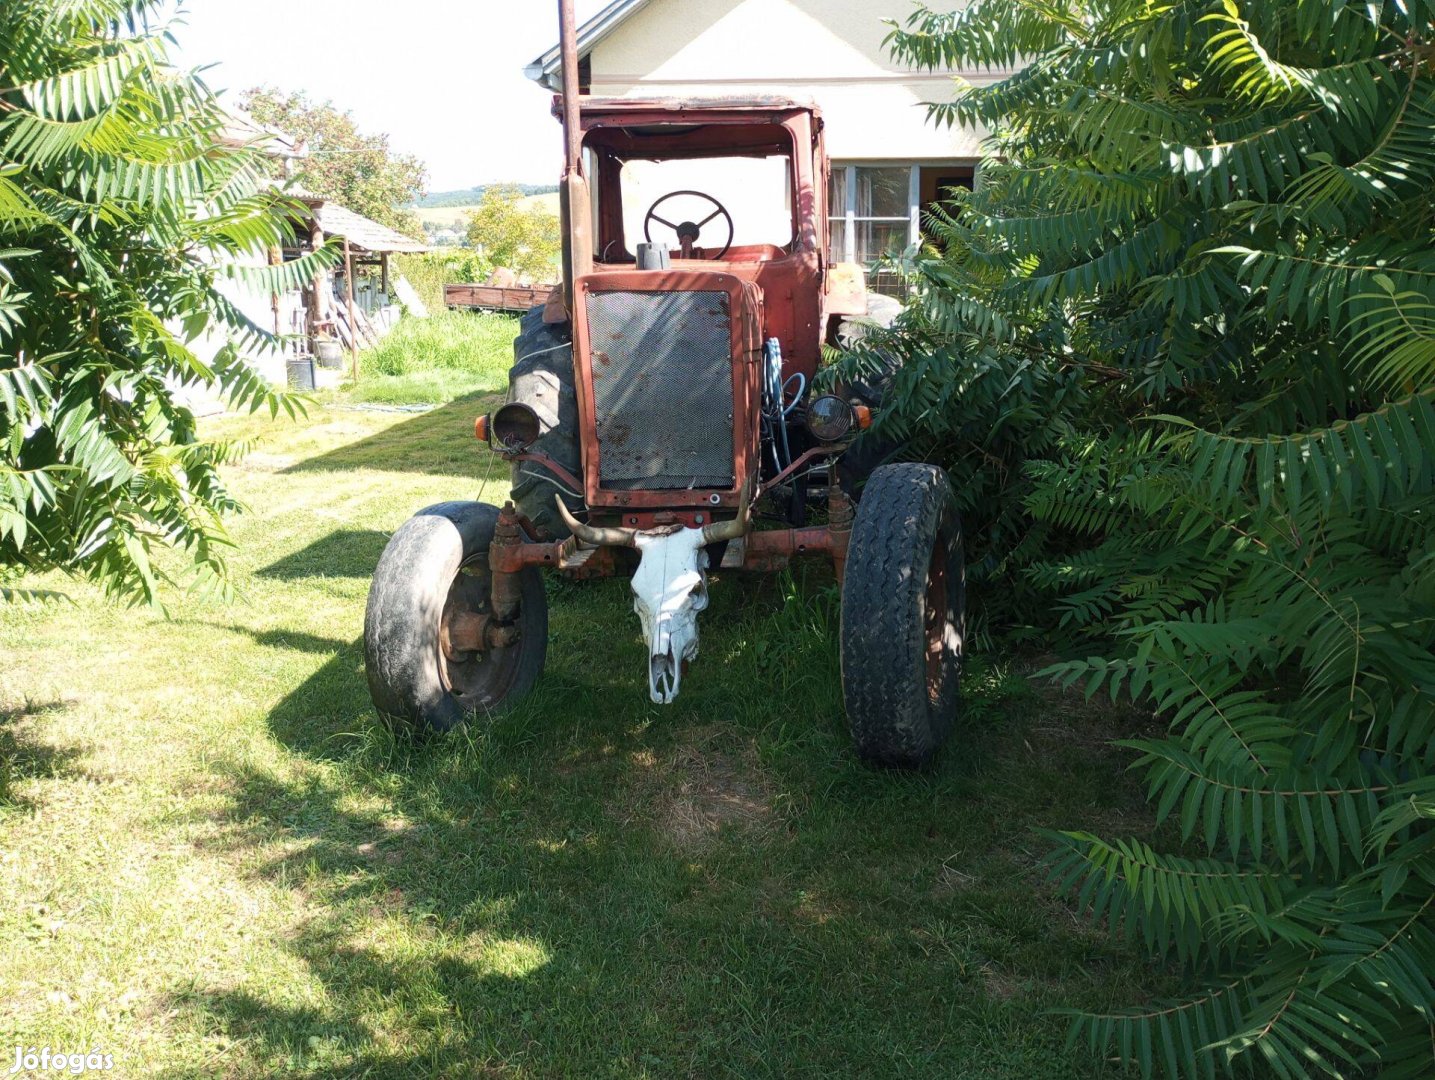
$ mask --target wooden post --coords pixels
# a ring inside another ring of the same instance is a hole
[[[381,280],[381,306],[387,306],[387,301],[389,289],[389,252],[382,252],[380,256]]]
[[[343,238],[343,251],[345,267],[346,301],[348,320],[350,328],[350,340],[352,379],[356,385],[359,377],[358,332],[353,293],[353,267],[348,237]]]
[[[311,284],[308,307],[308,314],[306,331],[309,339],[308,344],[312,355],[314,341],[324,318],[323,303],[323,277],[330,272],[324,269],[315,276]],[[310,247],[312,251],[317,251],[324,246],[324,236],[316,212],[311,210]]]
[[[282,336],[281,317],[281,294],[275,290],[271,295],[271,304],[274,334],[276,338]],[[282,265],[283,259],[282,249],[278,247],[270,247],[268,254],[268,262],[271,267]]]

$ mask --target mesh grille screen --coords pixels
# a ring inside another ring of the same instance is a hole
[[[733,397],[729,297],[722,291],[650,292],[601,291],[588,294],[587,309],[600,459],[600,484],[609,489],[667,490],[733,487]]]

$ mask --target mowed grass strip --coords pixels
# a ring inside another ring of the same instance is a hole
[[[1050,1007],[1126,1002],[1155,979],[1118,945],[1080,925],[1040,883],[1038,826],[1145,830],[1145,810],[1105,740],[1139,721],[1037,693],[1004,665],[975,661],[966,679],[967,718],[932,772],[913,776],[871,770],[854,761],[843,725],[835,647],[836,589],[820,566],[775,579],[720,575],[702,622],[702,652],[673,708],[651,706],[627,582],[550,583],[549,667],[536,693],[515,711],[444,738],[417,740],[379,725],[368,704],[359,641],[368,576],[389,534],[420,506],[454,497],[503,501],[507,477],[472,439],[472,416],[495,400],[478,393],[417,416],[355,410],[348,396],[321,403],[301,422],[223,419],[217,429],[263,441],[229,476],[252,511],[234,522],[239,601],[228,607],[175,594],[171,620],[115,608],[67,582],[73,605],[0,609],[0,1001],[7,1042],[114,1054],[116,1075],[394,1077],[944,1076],[1034,1079],[1106,1075],[1084,1052],[1064,1049],[1064,1023]]]

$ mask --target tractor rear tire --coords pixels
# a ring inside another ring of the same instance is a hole
[[[951,732],[958,710],[965,616],[964,552],[960,518],[949,480],[943,470],[932,465],[903,463],[881,466],[872,473],[857,508],[846,564],[840,615],[840,655],[845,706],[856,749],[863,759],[893,767],[914,768],[925,765]]]
[[[542,306],[531,309],[521,320],[520,332],[514,343],[515,361],[510,371],[507,401],[526,404],[535,410],[545,431],[530,449],[543,453],[577,477],[581,475],[577,409],[570,325],[544,323]],[[512,500],[519,511],[550,539],[563,539],[570,535],[555,507],[554,494],[561,494],[570,511],[576,514],[583,509],[582,491],[574,492],[548,468],[534,461],[519,461],[512,468]]]
[[[547,639],[547,609],[542,576],[535,567],[521,571],[517,642],[480,652],[446,653],[447,629],[456,613],[487,613],[492,590],[487,557],[499,513],[493,506],[476,502],[444,502],[419,511],[391,536],[372,578],[365,617],[364,648],[367,680],[375,707],[383,716],[419,730],[445,732],[461,724],[470,714],[499,712],[529,692],[544,667]]]

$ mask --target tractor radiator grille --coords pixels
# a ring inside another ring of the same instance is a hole
[[[633,490],[730,489],[734,484],[733,437],[733,378],[728,294],[720,291],[639,292],[629,291],[594,291],[586,298],[599,452],[600,486],[608,489]]]

